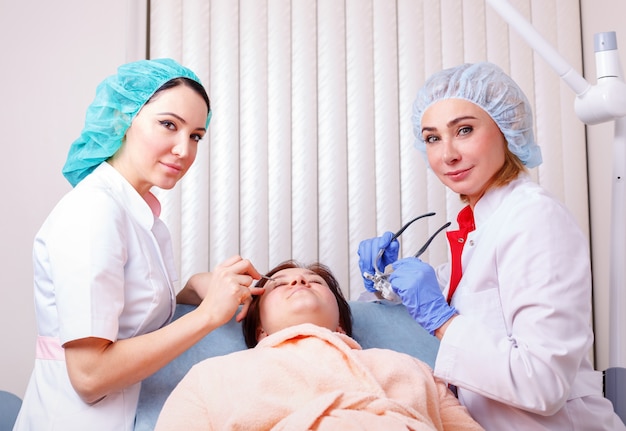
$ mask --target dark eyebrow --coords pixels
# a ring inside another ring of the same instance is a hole
[[[459,117],[448,122],[446,126],[449,127],[453,126],[457,124],[462,121],[473,119],[473,120],[477,119],[476,117],[467,115],[469,116],[465,116]]]
[[[459,117],[449,121],[446,125],[447,129],[463,121],[468,120],[473,120],[477,119],[476,117],[467,115],[469,116],[465,116]],[[425,127],[421,129],[423,134],[424,131],[433,131],[437,129],[434,127]]]
[[[186,120],[174,113],[170,112],[162,112],[157,115],[167,115],[175,117],[177,119],[184,124],[187,124]],[[206,131],[206,128],[204,127],[199,127],[194,130],[201,131]]]

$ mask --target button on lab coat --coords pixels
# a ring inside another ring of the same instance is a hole
[[[68,341],[88,337],[95,337],[116,341],[156,330],[169,322],[175,308],[175,295],[173,283],[176,279],[169,232],[161,220],[154,216],[146,202],[117,171],[105,162],[82,181],[58,203],[36,236],[34,247],[35,301],[39,339],[52,347],[49,354],[40,348],[15,430],[132,430],[140,385],[136,384],[117,393],[113,393],[93,405],[84,404],[71,386],[60,346]]]

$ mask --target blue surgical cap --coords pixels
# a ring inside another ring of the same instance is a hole
[[[541,151],[534,139],[532,112],[531,106],[523,92],[515,82],[496,65],[488,62],[482,62],[473,64],[466,64],[443,70],[431,76],[419,91],[413,105],[412,121],[414,133],[416,137],[415,145],[425,156],[426,148],[422,133],[422,118],[424,113],[432,104],[445,99],[461,99],[469,101],[477,105],[490,115],[503,134],[508,144],[509,149],[523,164],[529,168],[535,167],[542,163]]]
[[[139,111],[161,86],[173,79],[183,77],[201,83],[195,73],[171,59],[156,59],[152,60],[142,60],[125,64],[119,67],[116,74],[107,78],[97,86],[95,98],[87,110],[84,127],[79,138],[72,143],[62,173],[74,187],[101,163],[111,157],[120,147],[126,132]],[[211,116],[209,111],[206,123],[207,128]]]

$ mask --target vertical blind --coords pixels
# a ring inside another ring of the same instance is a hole
[[[415,224],[401,236],[401,256],[415,253],[432,233],[448,220],[454,222],[461,203],[457,195],[443,188],[416,150],[410,117],[413,98],[426,78],[438,70],[465,62],[490,61],[499,65],[519,83],[534,107],[537,140],[543,151],[544,163],[530,174],[572,210],[584,231],[588,233],[587,183],[584,127],[573,111],[574,94],[501,18],[481,0],[157,0],[150,3],[150,58],[172,57],[197,72],[211,97],[213,115],[207,136],[202,142],[194,166],[174,190],[157,192],[163,205],[162,215],[171,230],[182,282],[195,272],[208,270],[233,254],[241,254],[263,272],[291,257],[306,263],[318,260],[330,266],[350,299],[355,299],[363,290],[358,264],[357,245],[363,239],[398,229],[405,222],[422,213],[434,211],[436,215]],[[533,23],[540,33],[579,71],[583,68],[578,3],[558,0],[514,0],[510,3]],[[422,257],[434,265],[447,259],[445,237],[441,234]]]

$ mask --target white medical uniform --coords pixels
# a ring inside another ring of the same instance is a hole
[[[623,423],[613,412],[611,403],[602,396],[602,374],[592,368],[589,357],[593,341],[591,322],[591,275],[587,241],[570,213],[563,205],[524,174],[507,186],[490,190],[474,206],[475,230],[469,234],[462,253],[463,275],[451,302],[460,314],[449,326],[441,342],[434,369],[435,375],[458,387],[459,400],[486,430],[568,430],[625,430]],[[446,264],[438,269],[438,276],[444,287],[449,281],[449,268]]]
[[[34,368],[14,430],[91,430],[133,430],[140,385],[136,384],[90,405],[83,402],[71,386],[66,368],[62,346],[66,342],[87,337],[96,337],[114,341],[148,333],[166,325],[173,315],[175,304],[174,282],[176,275],[169,232],[163,223],[131,185],[109,163],[102,163],[59,202],[36,235],[33,252],[35,291],[35,308],[39,335]]]

